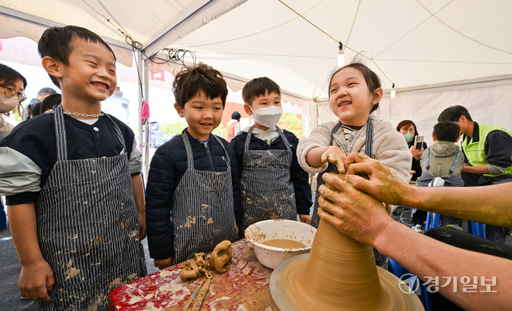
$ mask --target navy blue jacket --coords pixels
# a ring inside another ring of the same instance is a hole
[[[301,215],[309,215],[312,202],[312,196],[311,187],[309,183],[309,174],[299,165],[296,153],[299,140],[294,134],[286,130],[283,130],[283,134],[287,138],[292,150],[292,162],[290,168],[290,178],[294,186],[296,202],[297,213]],[[241,174],[243,166],[243,157],[245,144],[248,134],[245,132],[240,132],[230,143],[233,147],[238,166],[238,172]],[[252,135],[251,141],[249,147],[250,150],[270,150],[268,149],[282,150],[287,149],[280,135],[269,145],[264,141]]]
[[[176,188],[187,169],[187,157],[185,147],[181,135],[177,135],[156,150],[151,162],[146,191],[146,214],[148,243],[151,257],[158,260],[162,260],[174,256],[174,235],[170,217],[172,207],[172,198]],[[212,137],[207,144],[209,151],[204,144],[195,139],[190,137],[190,141],[194,158],[194,166],[196,170],[221,172],[228,170],[224,151],[218,141]],[[241,197],[236,160],[232,149],[227,141],[221,139],[228,153],[231,162],[234,202],[234,210],[237,225],[242,223],[242,212]],[[190,237],[191,243],[193,243],[193,237]]]

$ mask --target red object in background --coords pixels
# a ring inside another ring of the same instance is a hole
[[[142,104],[141,114],[141,118],[142,120],[146,120],[150,118],[150,113],[149,104],[144,100]]]
[[[252,244],[246,239],[242,239],[231,245],[233,259],[226,273],[220,274],[214,270],[210,270],[213,276],[210,290],[204,300],[201,310],[264,310],[270,306],[270,297],[269,282],[272,271],[259,263],[255,255]],[[181,310],[197,285],[205,280],[205,276],[195,279],[182,281],[180,277],[182,269],[187,266],[188,262],[183,262],[129,283],[115,289],[110,293],[110,304],[109,311],[144,310]],[[210,254],[205,259],[209,260]]]
[[[3,43],[1,39],[0,41],[0,51],[4,50],[3,49]]]

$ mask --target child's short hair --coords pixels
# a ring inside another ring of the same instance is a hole
[[[439,141],[443,141],[456,142],[458,138],[460,135],[460,127],[457,123],[449,121],[441,121],[434,126],[433,134],[435,138]]]
[[[267,77],[261,77],[259,78],[255,78],[250,81],[243,87],[242,94],[245,104],[252,106],[252,103],[257,96],[263,96],[267,93],[276,93],[281,95],[280,88],[278,84],[272,80]]]
[[[71,53],[73,48],[72,44],[73,40],[78,39],[93,43],[99,43],[105,46],[113,55],[115,60],[116,60],[115,54],[106,42],[99,36],[93,32],[85,28],[77,26],[66,26],[64,27],[51,27],[44,32],[38,42],[38,52],[42,58],[48,56],[68,66],[69,64],[69,56]],[[50,77],[53,83],[60,88],[60,86],[57,79],[50,75]]]
[[[440,114],[438,118],[438,122],[443,121],[449,121],[458,122],[461,116],[465,116],[468,121],[473,121],[467,109],[464,107],[460,105],[455,105],[457,106],[452,106],[447,108]]]
[[[219,71],[203,63],[200,63],[191,67],[184,67],[175,77],[172,88],[176,102],[183,109],[185,104],[200,92],[203,92],[208,98],[212,99],[220,97],[224,108],[228,91],[226,82]]]

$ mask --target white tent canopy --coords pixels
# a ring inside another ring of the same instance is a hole
[[[47,26],[70,24],[86,27],[99,34],[115,48],[121,63],[130,64],[132,47],[125,42],[125,35],[142,44],[145,54],[151,56],[164,47],[181,48],[194,51],[198,61],[204,62],[234,78],[243,81],[262,76],[268,76],[274,80],[289,94],[302,99],[304,117],[313,125],[329,118],[328,109],[324,109],[329,75],[335,69],[339,42],[345,45],[345,60],[350,61],[359,52],[361,60],[379,74],[387,94],[393,82],[398,90],[397,98],[382,100],[381,116],[395,123],[406,118],[415,120],[425,136],[429,135],[438,113],[445,107],[456,104],[468,106],[475,120],[511,128],[512,111],[507,99],[512,96],[512,41],[509,36],[512,31],[512,6],[508,0],[479,1],[475,0],[394,0],[390,1],[324,0],[221,0],[140,1],[130,0],[0,0],[0,37],[25,36],[36,40]],[[477,92],[475,96],[467,97],[471,92]],[[417,113],[427,110],[431,113]]]

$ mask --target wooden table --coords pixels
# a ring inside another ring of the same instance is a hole
[[[229,265],[227,273],[221,274],[212,269],[211,272],[213,277],[210,289],[204,300],[201,310],[259,310],[270,311],[270,299],[269,282],[272,271],[259,263],[255,255],[252,245],[246,238],[233,243],[231,247],[233,258],[233,262]],[[110,310],[181,310],[197,285],[205,280],[205,275],[197,279],[182,281],[180,277],[182,269],[187,266],[189,262],[183,262],[116,288],[110,294]],[[210,253],[205,258],[209,259]]]

